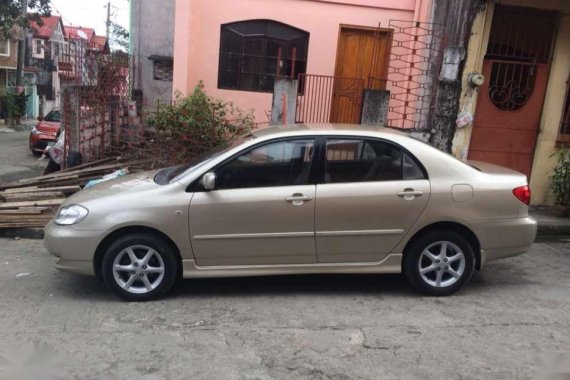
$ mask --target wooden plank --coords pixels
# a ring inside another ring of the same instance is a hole
[[[0,194],[1,196],[4,193],[8,194],[25,193],[39,192],[50,191],[59,191],[66,194],[74,193],[82,189],[80,186],[75,186],[63,186],[45,187],[41,187],[33,186],[35,187],[14,188],[8,189],[1,193]]]
[[[41,214],[45,211],[48,210],[52,210],[48,207],[24,207],[20,208],[11,210],[0,210],[0,215],[9,215],[28,214]],[[49,213],[45,213],[46,216]]]
[[[16,209],[21,207],[25,207],[48,206],[53,206],[61,204],[66,198],[61,198],[59,199],[41,200],[35,201],[13,202],[0,203],[0,209]]]
[[[28,228],[37,227],[42,228],[46,226],[49,221],[44,223],[44,222],[24,223],[0,223],[0,228]]]
[[[65,194],[61,192],[38,192],[17,194],[2,194],[2,196],[7,202],[26,201],[36,200],[49,199],[64,198]]]
[[[122,158],[118,157],[111,157],[107,158],[91,162],[61,170],[61,172],[66,172],[73,171],[85,168],[88,168],[101,165],[104,164],[114,161],[116,161],[120,162]]]

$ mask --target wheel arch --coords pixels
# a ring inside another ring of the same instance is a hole
[[[151,227],[135,225],[136,226],[125,226],[111,232],[100,242],[95,252],[93,263],[94,273],[98,279],[102,279],[101,273],[103,258],[106,251],[113,241],[122,236],[137,233],[142,233],[154,235],[168,243],[173,249],[178,259],[179,269],[178,275],[180,276],[182,272],[182,258],[180,252],[180,250],[175,243],[169,236],[157,229]]]
[[[463,224],[455,222],[443,221],[441,222],[437,222],[424,227],[415,233],[412,237],[406,244],[403,251],[404,256],[406,255],[410,246],[418,239],[427,232],[435,230],[451,230],[456,232],[463,236],[469,243],[473,249],[476,261],[475,266],[477,270],[481,270],[481,246],[479,240],[473,231]],[[401,263],[405,263],[403,259]]]

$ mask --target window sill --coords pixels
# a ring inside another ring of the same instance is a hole
[[[566,134],[563,135],[559,134],[556,141],[556,147],[565,146],[566,146],[570,145],[570,135]]]

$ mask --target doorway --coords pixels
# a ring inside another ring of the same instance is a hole
[[[341,25],[340,28],[336,62],[335,74],[330,123],[360,123],[363,92],[364,88],[385,89],[388,66],[388,59],[390,52],[391,33],[389,29],[345,25]]]
[[[483,161],[507,167],[523,173],[530,177],[534,153],[546,89],[557,19],[557,12],[522,7],[508,6],[497,4],[494,13],[489,41],[483,65],[483,73],[486,79],[479,91],[468,157],[471,160]]]

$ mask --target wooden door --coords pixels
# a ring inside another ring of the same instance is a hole
[[[341,26],[337,53],[334,86],[330,121],[334,123],[360,123],[363,91],[366,88],[384,89],[386,83],[390,36],[389,30],[375,28],[351,26]]]
[[[534,152],[546,87],[548,71],[548,65],[516,62],[485,60],[483,71],[488,81],[480,88],[468,159],[489,162],[516,170],[530,176]]]

